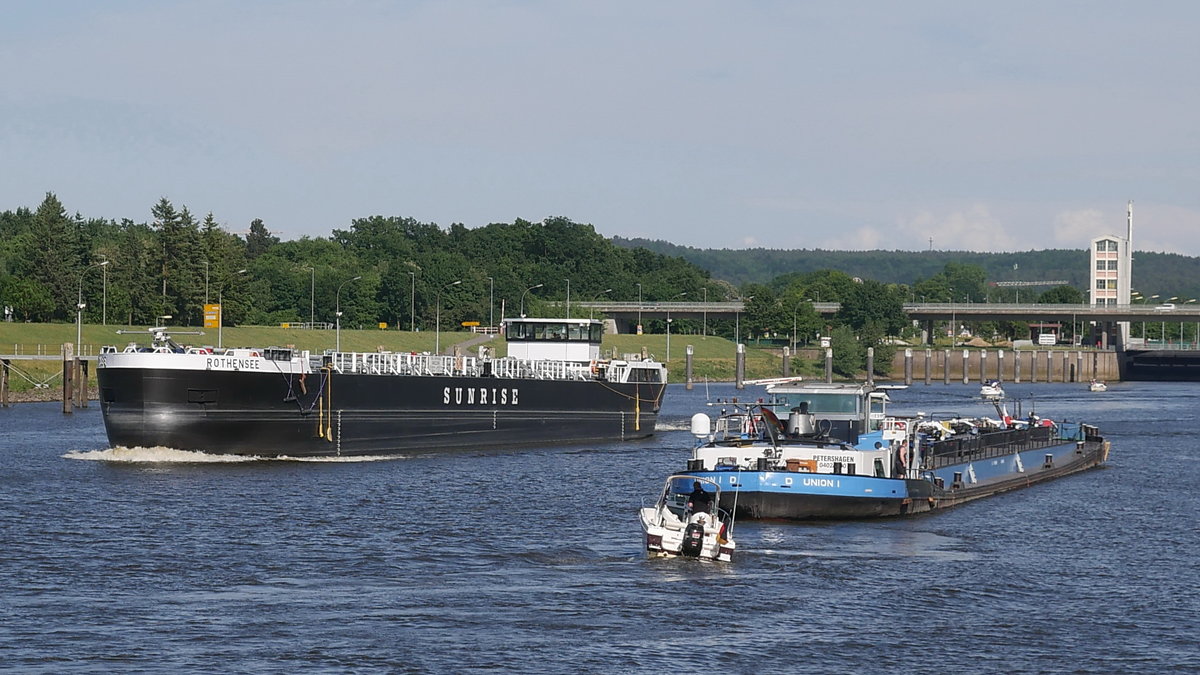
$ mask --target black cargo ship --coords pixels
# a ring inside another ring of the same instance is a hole
[[[601,322],[587,319],[521,319],[504,320],[509,356],[494,359],[485,348],[471,356],[400,353],[312,353],[285,348],[216,350],[178,345],[163,328],[152,329],[153,345],[106,348],[97,361],[101,404],[108,440],[115,447],[164,447],[218,454],[299,457],[385,455],[403,452],[628,440],[652,436],[666,383],[665,366],[637,355],[606,359],[600,358]]]

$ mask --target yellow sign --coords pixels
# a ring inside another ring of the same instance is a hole
[[[480,321],[465,321],[460,324],[464,327],[476,327],[480,325]]]
[[[378,323],[378,328],[382,330],[386,330],[388,328],[388,324],[385,322],[382,322]]]
[[[204,328],[216,328],[220,325],[221,306],[218,304],[204,304]]]

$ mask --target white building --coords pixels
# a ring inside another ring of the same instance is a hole
[[[1106,235],[1092,239],[1090,259],[1090,301],[1092,305],[1129,305],[1132,293],[1132,254],[1133,202],[1129,201],[1127,211],[1127,232],[1124,238],[1114,235]],[[1121,342],[1127,343],[1129,335],[1129,322],[1119,322]]]
[[[1090,296],[1092,305],[1125,305],[1130,303],[1132,288],[1131,278],[1132,268],[1132,201],[1128,203],[1127,222],[1127,232],[1124,238],[1114,235],[1106,235],[1092,239],[1091,252]]]

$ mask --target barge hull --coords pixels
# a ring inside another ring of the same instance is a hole
[[[394,454],[398,452],[630,440],[653,435],[664,384],[430,376],[393,377],[364,374],[307,374],[111,368],[99,370],[101,403],[108,440],[115,447],[165,447],[219,454],[304,457]]]
[[[1107,440],[1068,443],[943,467],[932,474],[944,484],[939,488],[932,480],[880,478],[853,475],[739,471],[693,472],[718,482],[722,486],[721,507],[736,513],[740,518],[792,520],[846,520],[910,515],[953,506],[1098,467],[1107,460],[1110,446]],[[956,473],[963,479],[961,485],[956,485],[953,480]]]

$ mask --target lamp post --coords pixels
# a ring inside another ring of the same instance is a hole
[[[805,299],[797,302],[793,311],[793,325],[792,348],[792,354],[796,352],[798,341],[797,331],[798,325],[797,319],[798,309],[801,303],[809,301]]]
[[[309,270],[311,274],[310,283],[310,316],[309,329],[312,330],[315,326],[315,266],[303,266],[302,269]]]
[[[740,344],[740,310],[735,311],[735,344]],[[747,296],[749,297],[739,299],[744,305],[745,303],[753,299],[756,296]]]
[[[209,261],[205,260],[201,261],[205,268],[205,297],[204,304],[209,304],[209,277],[210,265]]]
[[[570,318],[570,280],[565,278],[566,284],[566,297],[565,318]]]
[[[531,291],[535,289],[543,287],[544,284],[540,283],[526,289],[522,294],[520,301],[520,315],[523,319],[525,317],[524,306],[524,299],[526,294]]]
[[[95,266],[99,267],[103,270],[104,266],[108,264],[107,260],[94,265],[90,264],[81,271],[78,280],[78,294],[76,307],[77,311],[77,339],[75,344],[76,356],[81,355],[80,346],[81,346],[82,312],[86,305],[82,299],[82,282],[88,270]]]
[[[596,296],[593,302],[599,301],[600,296],[610,293],[614,289],[609,288],[602,291]],[[589,309],[589,319],[594,319],[594,306]]]
[[[490,276],[486,278],[490,281],[489,304],[489,329],[494,327],[494,278]]]
[[[415,271],[407,271],[410,275],[412,284],[411,288],[410,303],[410,332],[415,332]]]
[[[1200,321],[1198,321],[1196,326],[1197,330],[1197,345],[1200,346]],[[1185,301],[1184,305],[1197,302],[1196,298]],[[1183,333],[1184,329],[1181,320],[1181,343],[1183,340]]]
[[[638,307],[637,322],[636,333],[641,335],[642,329],[642,319],[641,315],[642,301],[642,283],[637,281],[638,293]]]
[[[218,292],[218,348],[223,348],[223,330],[224,316],[223,293],[224,284],[223,283]],[[248,271],[245,269],[241,269],[234,273],[238,275],[244,274]]]
[[[666,328],[666,361],[670,362],[670,328],[672,321],[670,314],[670,306],[669,303],[667,307]],[[673,301],[678,298],[685,296],[688,292],[683,292],[678,294],[671,299]]]
[[[1142,326],[1142,333],[1143,343],[1145,343],[1146,337],[1146,329],[1145,327],[1146,323],[1143,319]],[[1155,294],[1143,299],[1144,300],[1143,304],[1148,304],[1149,300],[1161,297],[1157,294]]]
[[[435,354],[440,354],[440,296],[442,291],[452,286],[458,285],[462,283],[460,279],[447,284],[439,289],[436,300],[435,323],[435,328],[436,332],[435,339]]]
[[[703,307],[702,330],[702,338],[706,337],[707,309],[707,287],[703,287]]]
[[[77,308],[77,339],[75,345],[76,353],[77,357],[80,353],[81,333],[81,317],[82,311],[87,305],[81,301],[81,294],[76,306]]]
[[[345,285],[351,282],[361,279],[361,275],[346,280],[339,285],[335,294],[335,317],[336,321],[335,336],[335,351],[340,352],[340,318],[343,314],[340,310],[340,292]]]
[[[106,259],[100,265],[102,272],[102,324],[106,326],[107,324],[106,318],[107,300],[107,265],[111,262]]]

